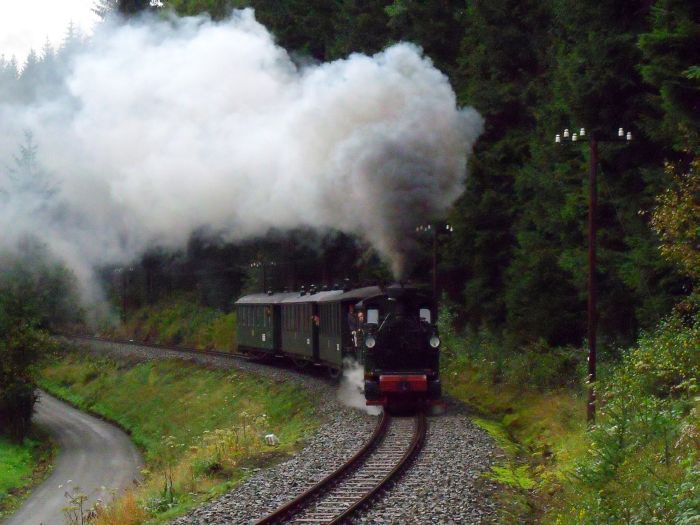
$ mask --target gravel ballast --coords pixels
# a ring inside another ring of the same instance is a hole
[[[412,465],[394,486],[373,502],[370,508],[360,513],[352,522],[356,524],[390,524],[394,525],[435,524],[479,524],[496,522],[497,513],[494,494],[499,486],[483,475],[500,456],[489,435],[474,424],[460,405],[449,403],[443,415],[430,417],[426,439],[422,450]]]
[[[462,404],[448,403],[444,414],[430,417],[427,436],[423,449],[412,465],[394,485],[374,501],[370,508],[360,512],[352,521],[357,524],[478,524],[495,522],[497,509],[494,494],[498,486],[483,475],[498,458],[500,453],[486,432],[474,425]],[[275,380],[296,382],[313,391],[323,423],[316,432],[303,443],[300,452],[290,459],[270,468],[255,471],[231,492],[175,520],[174,525],[250,524],[287,502],[329,474],[355,453],[370,438],[378,418],[342,405],[337,399],[337,386],[314,374],[303,374],[291,369],[242,360],[206,355],[189,355],[165,350],[166,354],[205,365],[240,369],[263,374]],[[143,359],[163,358],[163,350],[139,345],[92,341],[80,343],[94,351]]]

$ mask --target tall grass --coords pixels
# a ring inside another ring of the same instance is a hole
[[[91,355],[69,354],[42,368],[40,382],[42,387],[84,409],[100,414],[124,427],[144,452],[147,464],[142,485],[115,504],[99,511],[100,523],[122,523],[116,520],[136,505],[139,509],[127,523],[142,523],[146,520],[164,521],[184,512],[203,500],[229,489],[254,467],[280,460],[295,450],[301,438],[318,425],[310,395],[298,386],[273,381],[258,375],[236,371],[213,370],[177,361],[159,361],[144,363],[116,362]],[[263,444],[262,435],[275,432],[281,444],[276,448]]]
[[[700,401],[698,385],[700,374],[700,318],[688,323],[675,316],[663,322],[655,332],[642,336],[636,348],[631,349],[608,381],[600,387],[601,404],[596,425],[590,433],[590,446],[585,455],[577,462],[576,469],[565,488],[564,505],[556,514],[556,523],[580,523],[586,525],[605,523],[636,524],[670,524],[687,525],[700,523]]]
[[[214,308],[202,306],[186,295],[179,295],[162,301],[153,305],[149,305],[128,313],[126,321],[117,327],[104,327],[103,332],[107,335],[124,339],[132,339],[149,343],[178,345],[201,349],[216,349],[222,351],[232,351],[236,350],[235,312],[226,313]]]
[[[35,428],[30,437],[24,439],[20,444],[0,436],[0,518],[9,514],[18,507],[31,488],[42,480],[48,470],[53,451],[52,443],[46,436],[40,435]]]
[[[697,463],[700,446],[698,379],[700,372],[700,321],[670,317],[654,332],[641,337],[636,347],[624,352],[621,362],[604,362],[597,386],[600,401],[596,427],[586,427],[583,381],[585,374],[583,352],[572,348],[550,349],[538,342],[517,352],[507,351],[502,338],[487,332],[463,334],[455,333],[448,308],[440,318],[443,344],[442,371],[445,391],[475,407],[487,419],[478,421],[509,451],[509,460],[497,467],[491,476],[512,487],[502,518],[507,523],[530,522],[564,524],[700,524],[700,468]]]

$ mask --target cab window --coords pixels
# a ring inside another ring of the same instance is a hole
[[[431,313],[430,309],[426,308],[421,308],[419,311],[419,316],[421,320],[427,322],[427,323],[431,323]]]
[[[379,322],[379,313],[378,309],[367,309],[367,321],[366,319],[367,324],[373,324],[377,325]]]

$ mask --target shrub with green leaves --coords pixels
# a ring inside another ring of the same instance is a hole
[[[570,505],[559,518],[558,523],[598,524],[603,523],[647,524],[692,524],[700,522],[700,469],[698,465],[700,445],[700,417],[698,379],[700,372],[700,316],[689,324],[675,315],[661,324],[655,332],[641,337],[638,346],[630,351],[610,379],[601,388],[598,421],[591,433],[591,446],[585,457],[579,462],[569,488],[573,496]]]

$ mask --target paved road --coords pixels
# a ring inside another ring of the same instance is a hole
[[[30,498],[4,525],[62,525],[66,523],[61,510],[68,504],[65,494],[68,488],[78,486],[94,500],[99,497],[108,499],[112,491],[127,488],[138,475],[143,461],[138,451],[125,433],[116,427],[77,410],[62,402],[42,392],[35,415],[35,422],[47,430],[54,438],[60,448],[52,474],[44,483],[35,489]]]

